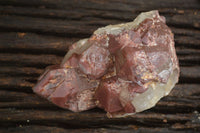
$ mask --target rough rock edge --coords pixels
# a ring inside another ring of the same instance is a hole
[[[95,31],[94,34],[99,35],[103,34],[107,33],[105,34],[110,34],[117,35],[121,33],[121,31],[125,30],[129,30],[132,29],[137,28],[138,25],[146,19],[150,18],[148,19],[150,19],[156,16],[156,14],[159,14],[157,10],[153,10],[151,11],[142,13],[135,18],[134,21],[126,23],[119,24],[115,25],[109,25],[105,27],[100,28]]]
[[[104,34],[109,34],[118,35],[121,31],[126,30],[137,28],[138,25],[146,19],[148,18],[150,19],[156,16],[156,14],[159,14],[157,10],[153,10],[151,11],[142,13],[135,18],[134,21],[126,23],[119,24],[113,25],[109,25],[105,27],[100,28],[93,32],[95,33],[92,34],[99,36],[103,35]],[[84,38],[86,39],[82,39],[76,42],[78,47],[75,49],[69,51],[65,56],[61,64],[62,67],[66,61],[75,53],[77,54],[81,54],[83,52],[93,44],[88,43],[88,38]],[[109,38],[107,36],[107,42]]]
[[[167,96],[171,91],[175,85],[178,81],[178,77],[179,73],[177,69],[175,69],[168,80],[166,84],[164,84],[157,82],[153,82],[150,84],[148,89],[144,93],[140,94],[139,93],[134,96],[132,103],[134,106],[136,110],[136,112],[134,113],[128,113],[123,115],[119,114],[112,114],[107,113],[107,116],[110,118],[114,117],[115,118],[124,117],[132,115],[138,112],[142,112],[143,111],[151,108],[155,106],[158,101],[165,96]],[[143,102],[148,100],[149,102],[146,104],[142,104],[140,103],[145,103]]]
[[[157,102],[163,97],[169,94],[170,92],[178,81],[179,70],[177,69],[175,69],[171,75],[166,84],[164,84],[157,82],[152,82],[149,86],[148,90],[141,94],[136,94],[134,98],[133,99],[132,103],[134,106],[136,110],[136,112],[134,113],[128,113],[123,115],[121,114],[112,114],[107,113],[107,116],[110,118],[115,117],[124,117],[132,115],[138,112],[144,111],[145,110],[151,108],[156,105]],[[121,33],[122,31],[137,28],[137,26],[146,19],[150,19],[154,18],[157,14],[159,14],[157,10],[155,10],[151,11],[142,13],[136,17],[134,21],[126,23],[114,25],[109,25],[105,27],[97,29],[94,33],[93,35],[100,36],[104,34],[110,34],[117,35]],[[85,50],[91,46],[92,45],[88,43],[88,38],[80,40],[77,42],[76,42],[78,47],[75,49],[67,53],[61,65],[67,60],[75,53],[77,54],[81,54]],[[143,105],[140,103],[144,103],[144,97],[147,100],[151,100],[146,105],[144,104]],[[141,101],[142,99],[142,102],[138,102]],[[159,18],[162,19],[164,18]]]

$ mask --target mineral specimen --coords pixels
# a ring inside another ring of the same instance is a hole
[[[168,95],[171,90],[178,81],[179,73],[179,67],[174,45],[173,33],[165,23],[165,18],[159,15],[158,11],[151,11],[149,12],[142,13],[132,22],[115,25],[111,25],[97,29],[90,38],[81,40],[72,45],[62,62],[61,65],[48,67],[44,73],[39,79],[37,84],[33,89],[34,92],[46,98],[53,103],[63,108],[66,108],[75,112],[78,112],[96,107],[96,106],[102,108],[107,112],[107,117],[124,117],[151,108],[164,96]]]

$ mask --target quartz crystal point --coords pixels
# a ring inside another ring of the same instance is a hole
[[[110,25],[96,30],[90,38],[80,40],[72,45],[60,65],[48,67],[42,76],[38,80],[38,82],[33,89],[34,92],[47,99],[58,106],[77,112],[87,110],[96,107],[102,108],[107,112],[107,117],[122,117],[134,114],[134,113],[143,111],[152,107],[164,96],[168,95],[169,93],[178,81],[179,73],[179,67],[174,45],[174,41],[173,34],[167,25],[166,26],[165,18],[159,15],[158,11],[151,11],[149,12],[142,13],[132,22],[115,25]]]

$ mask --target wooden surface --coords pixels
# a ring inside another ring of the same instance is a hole
[[[7,132],[17,133],[24,132],[36,133],[50,132],[55,133],[70,132],[77,133],[84,132],[88,133],[97,132],[110,132],[114,133],[118,132],[153,133],[196,133],[200,132],[200,41],[200,1],[196,0],[156,0],[152,1],[148,0],[135,1],[131,0],[77,0],[73,1],[67,0],[0,0],[0,132],[6,133]],[[104,111],[100,109],[94,109],[80,113],[75,113],[56,107],[33,93],[31,88],[33,87],[37,79],[46,66],[53,64],[59,64],[72,43],[82,38],[90,36],[95,29],[110,24],[114,24],[131,21],[141,12],[154,9],[158,9],[161,15],[165,16],[168,24],[175,35],[176,49],[180,63],[181,71],[181,75],[179,83],[168,96],[162,99],[155,107],[151,109],[127,118],[115,119],[107,119]]]

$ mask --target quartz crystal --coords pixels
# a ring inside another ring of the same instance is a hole
[[[42,76],[41,75],[36,85],[33,89],[34,92],[47,99],[58,106],[77,112],[87,110],[96,107],[104,109],[107,113],[107,117],[122,117],[135,114],[134,113],[143,111],[152,107],[163,97],[169,94],[172,89],[178,81],[179,73],[179,67],[174,45],[174,41],[173,34],[170,29],[166,24],[164,17],[159,15],[158,11],[154,10],[149,12],[142,13],[132,22],[115,25],[110,25],[96,30],[90,38],[80,40],[72,45],[60,65],[48,67]]]

